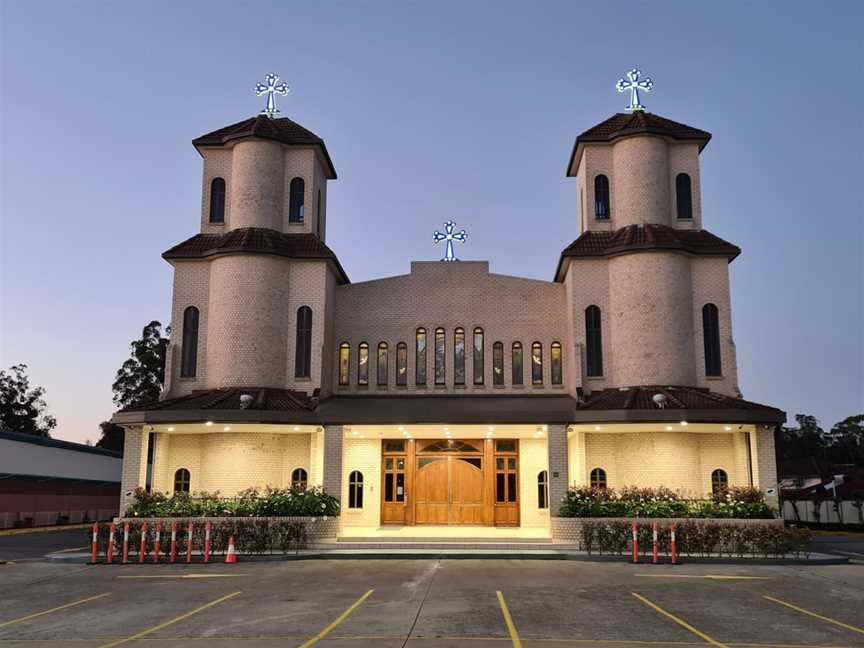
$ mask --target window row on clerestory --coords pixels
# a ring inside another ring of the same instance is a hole
[[[430,331],[420,326],[415,332],[413,347],[413,386],[466,386],[469,382],[475,386],[484,386],[488,379],[486,369],[488,361],[484,329],[476,327],[471,334],[470,343],[465,329],[456,327],[449,333],[442,327]],[[513,342],[506,350],[503,342],[495,341],[491,346],[491,384],[495,387],[505,387],[508,381],[513,386],[523,386],[527,380],[534,386],[543,386],[547,380],[554,386],[563,385],[563,363],[561,342],[554,341],[545,348],[543,343],[536,341],[526,345],[519,341]],[[343,341],[338,348],[338,384],[343,387],[353,384],[363,388],[371,384],[386,388],[394,378],[396,387],[407,387],[409,383],[409,347],[407,342],[396,343],[395,358],[388,342],[379,342],[373,350],[367,342],[361,342],[355,346]],[[505,353],[510,355],[509,372],[505,366]],[[395,363],[395,376],[391,376],[391,363]],[[549,369],[544,372],[544,364],[548,359]],[[453,374],[448,381],[448,373]]]

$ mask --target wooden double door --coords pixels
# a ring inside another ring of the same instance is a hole
[[[516,441],[496,442],[490,439],[461,441],[443,440],[382,441],[382,524],[516,526],[519,522],[518,497],[518,445]]]

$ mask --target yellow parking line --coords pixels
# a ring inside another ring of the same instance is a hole
[[[2,628],[51,613],[62,610],[88,602],[108,596],[110,593],[104,593],[99,595],[93,596],[76,601],[60,606],[46,610],[8,621],[0,623],[0,628]]]
[[[341,614],[335,620],[316,635],[301,645],[299,648],[307,648],[316,644],[334,629],[343,621],[375,591],[370,589]]]
[[[659,613],[665,616],[711,645],[717,646],[720,648],[730,648],[725,644],[721,643],[704,633],[700,631],[682,619],[663,609],[643,596],[635,592],[631,592],[632,595]]]
[[[136,640],[165,628],[187,618],[236,596],[242,592],[237,591],[210,602],[161,624],[157,625],[136,634],[100,646],[97,648],[112,648],[119,645]]]
[[[852,631],[864,634],[864,629],[844,623],[840,621],[827,617],[805,609],[787,602],[770,596],[764,595],[763,598],[782,605],[802,613]]]
[[[512,644],[514,648],[522,648],[522,644],[501,591],[496,591],[496,593],[499,603]]]
[[[125,575],[117,576],[118,579],[197,579],[220,578],[226,578],[247,576],[249,574],[241,573],[234,573],[230,574],[174,574],[152,575]]]
[[[721,575],[715,575],[711,574],[703,575],[681,574],[650,574],[636,573],[635,576],[639,577],[662,578],[683,578],[717,580],[773,580],[773,577],[753,576]]]

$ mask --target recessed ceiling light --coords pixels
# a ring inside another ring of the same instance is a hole
[[[208,427],[213,425],[213,421],[208,421],[204,424]]]
[[[358,432],[357,431],[353,431],[352,434],[353,436],[357,436],[358,434]]]
[[[727,425],[723,428],[727,431],[731,431],[732,429],[732,427]]]
[[[405,430],[404,426],[399,425],[398,429],[400,432],[404,432]]]
[[[172,432],[176,429],[175,428],[174,426],[169,426],[167,429],[167,431]]]
[[[544,424],[542,427],[542,429],[544,432],[548,430],[548,426]]]
[[[594,426],[594,430],[597,431],[601,430],[601,426]]]
[[[688,425],[687,421],[681,421],[680,424],[682,426],[686,426]]]
[[[443,426],[443,431],[447,432],[448,430],[449,432],[449,428],[445,426],[444,428]]]
[[[298,432],[296,431],[300,431],[300,427],[298,426],[294,426],[293,429],[293,431]]]
[[[674,428],[670,425],[667,425],[666,428],[667,431],[672,431],[673,429]]]
[[[495,428],[495,426],[488,426],[488,431],[490,432],[494,432]]]
[[[227,432],[231,431],[231,427],[229,426],[224,426],[223,429],[223,431]]]

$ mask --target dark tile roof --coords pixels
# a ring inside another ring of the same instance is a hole
[[[677,250],[696,255],[714,255],[725,256],[731,261],[740,254],[741,249],[705,230],[685,230],[659,224],[634,224],[612,231],[585,231],[572,243],[562,251],[555,277],[556,281],[562,281],[563,260],[567,257],[602,257],[642,250]]]
[[[696,387],[643,385],[623,388],[610,388],[593,392],[582,400],[577,407],[579,412],[626,411],[650,411],[656,413],[673,413],[683,410],[691,411],[734,410],[757,416],[758,422],[785,422],[785,413],[776,408],[710,391],[709,389]],[[652,399],[657,393],[667,397],[662,408]]]
[[[582,133],[576,138],[568,167],[568,175],[575,175],[576,170],[573,165],[576,160],[578,146],[585,143],[610,142],[617,138],[639,134],[649,134],[663,136],[678,140],[690,140],[698,142],[700,153],[711,139],[711,134],[705,131],[667,119],[658,115],[642,111],[637,111],[632,113],[618,113]]]
[[[0,429],[0,439],[63,449],[73,451],[99,455],[116,458],[122,458],[123,453],[78,443],[17,432],[4,428]]]
[[[265,228],[237,228],[221,234],[198,234],[165,251],[162,256],[165,260],[182,259],[198,259],[217,255],[241,252],[270,254],[292,258],[307,259],[327,259],[334,263],[341,283],[351,283],[334,252],[315,235],[308,233],[288,234]]]
[[[293,121],[286,118],[271,119],[261,114],[198,137],[192,142],[195,147],[223,146],[231,141],[244,138],[258,138],[267,139],[290,145],[306,145],[319,146],[326,160],[332,179],[336,178],[336,171],[322,138]]]

